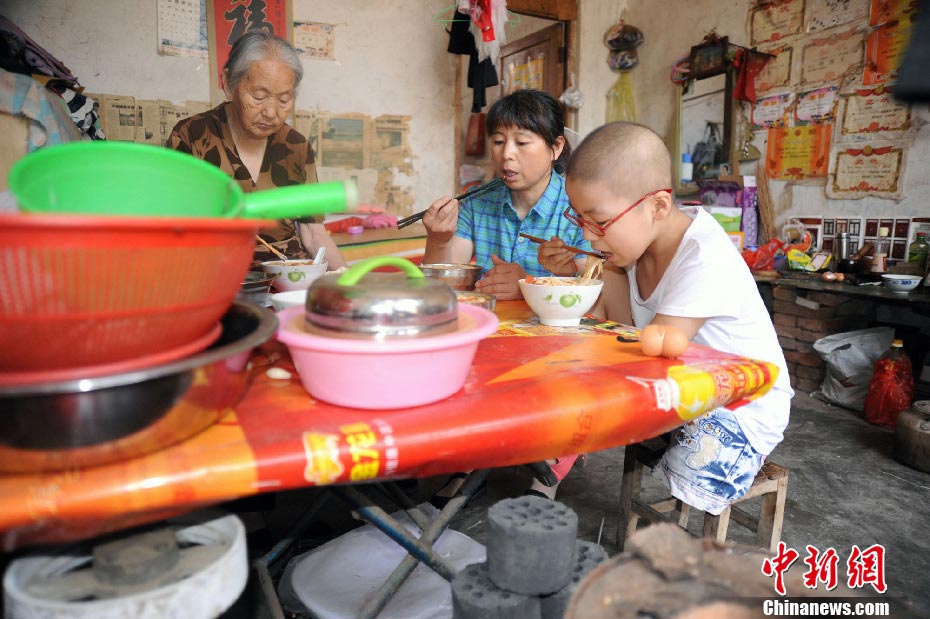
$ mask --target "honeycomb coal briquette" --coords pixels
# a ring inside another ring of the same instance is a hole
[[[487,563],[491,580],[501,589],[529,595],[549,594],[560,590],[570,582],[575,556],[578,518],[576,514],[564,504],[539,497],[528,496],[502,500],[488,509],[488,534]]]
[[[583,578],[596,567],[607,560],[608,556],[605,550],[600,545],[578,539],[575,555],[575,563],[570,583],[559,591],[550,595],[540,597],[541,619],[562,619],[567,609],[571,596]]]
[[[502,590],[495,586],[488,576],[487,563],[471,564],[457,574],[451,583],[452,591],[453,619],[534,619],[540,616],[540,602],[539,598]]]

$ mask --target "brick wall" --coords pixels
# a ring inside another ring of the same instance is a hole
[[[871,300],[851,298],[842,294],[808,291],[786,286],[774,286],[773,323],[786,358],[792,385],[797,391],[810,392],[819,389],[824,377],[825,365],[822,359],[813,349],[813,342],[827,335],[864,328],[873,321],[875,314],[875,305]]]

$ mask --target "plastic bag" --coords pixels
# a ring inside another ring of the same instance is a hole
[[[692,153],[693,173],[693,179],[697,180],[717,178],[719,166],[724,162],[724,154],[716,123],[708,121],[706,125],[704,138],[696,144]]]
[[[826,374],[821,387],[821,395],[832,403],[854,410],[863,410],[866,397],[875,362],[892,343],[895,331],[887,326],[829,335],[814,342],[813,348],[826,362]]]
[[[865,418],[867,422],[887,428],[894,428],[901,412],[909,408],[914,390],[914,384],[911,361],[903,349],[902,340],[894,340],[891,347],[876,361],[864,405]]]
[[[776,238],[771,240],[767,243],[756,250],[745,249],[741,255],[752,272],[760,271],[773,270],[775,257],[784,244],[782,241]]]
[[[644,36],[641,30],[633,26],[627,24],[622,20],[610,28],[609,28],[604,37],[604,42],[607,47],[612,50],[633,50],[644,42]]]
[[[789,249],[786,253],[790,270],[799,271],[806,271],[813,272],[818,269],[813,265],[811,257],[804,253],[795,249]]]

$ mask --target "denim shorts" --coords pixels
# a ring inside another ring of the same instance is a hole
[[[684,425],[674,432],[669,446],[653,471],[654,475],[663,480],[670,489],[673,496],[696,508],[718,516],[731,502],[743,496],[749,490],[766,457],[752,447],[737,422],[734,413],[721,407]]]

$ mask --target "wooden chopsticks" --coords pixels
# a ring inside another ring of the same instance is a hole
[[[575,247],[566,245],[565,249],[577,253],[591,256],[603,259],[603,258],[600,254],[585,250]],[[523,233],[519,233],[520,236],[536,243],[543,243],[549,240]]]
[[[287,256],[268,243],[258,235],[256,235],[256,239],[262,243],[266,248],[270,250],[273,254],[277,256],[282,260],[288,260]]]
[[[488,182],[453,198],[460,201],[478,194],[498,187],[504,183],[502,178],[498,177]],[[399,220],[397,224],[398,229],[402,228],[422,219],[429,209],[427,209]]]

